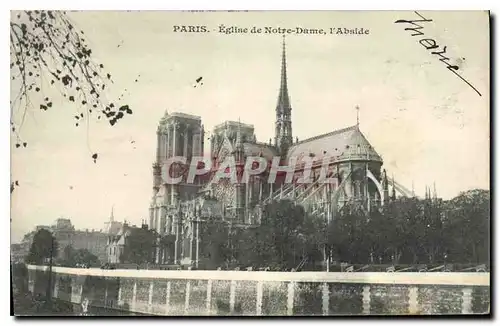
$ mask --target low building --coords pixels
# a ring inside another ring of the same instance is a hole
[[[107,244],[107,257],[106,261],[111,264],[116,264],[121,263],[121,256],[125,250],[125,246],[127,242],[127,238],[131,233],[133,227],[128,225],[127,223],[123,223],[121,228],[116,234],[112,234],[108,235]]]
[[[157,235],[154,231],[149,229],[147,224],[143,223],[141,227],[131,226],[124,222],[123,226],[117,234],[108,236],[107,255],[107,262],[111,264],[137,264],[152,263],[154,258],[154,253],[156,246],[156,239]]]
[[[101,262],[106,261],[107,234],[101,231],[91,230],[55,230],[54,235],[59,244],[58,257],[62,259],[65,246],[70,246],[77,250],[80,249],[86,249],[93,254],[96,255]]]
[[[59,249],[58,252],[58,258],[63,258],[65,248],[70,245],[74,250],[85,249],[97,256],[102,263],[107,262],[108,258],[107,254],[108,236],[119,233],[123,223],[114,221],[113,209],[108,223],[106,222],[105,230],[86,229],[84,230],[76,230],[70,219],[60,218],[55,221],[54,225],[48,226],[42,225],[36,226],[34,230],[25,235],[19,246],[12,248],[12,255],[18,259],[22,254],[24,258],[28,253],[33,240],[34,235],[41,229],[45,229],[51,232],[57,240]]]

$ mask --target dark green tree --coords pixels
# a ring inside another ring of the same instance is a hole
[[[305,212],[302,206],[297,205],[290,201],[287,200],[283,201],[277,201],[270,203],[264,208],[260,227],[248,229],[240,233],[238,243],[239,248],[240,263],[249,266],[261,267],[268,266],[273,269],[288,269],[295,268],[303,258],[307,256],[315,249],[317,244],[315,242],[309,243],[313,229],[312,222],[307,220]]]
[[[75,265],[79,264],[82,265],[91,266],[95,266],[99,265],[99,260],[97,256],[92,253],[87,249],[79,249],[75,251],[74,259]]]
[[[29,264],[33,264],[40,265],[46,263],[46,261],[52,257],[56,257],[58,249],[58,243],[54,236],[53,236],[51,232],[45,229],[41,229],[35,233],[26,261]]]
[[[125,240],[124,250],[120,258],[121,262],[129,263],[140,264],[152,262],[154,259],[154,253],[156,246],[156,241],[157,237],[156,233],[152,230],[145,228],[131,228],[130,233]]]
[[[369,218],[367,213],[354,207],[346,207],[328,224],[328,242],[333,254],[334,259],[345,262],[358,263],[364,263],[368,261],[372,245],[370,235],[367,230]]]
[[[377,263],[395,264],[406,263],[417,263],[421,254],[422,238],[422,223],[421,219],[422,213],[422,206],[421,201],[416,198],[401,197],[390,202],[383,210],[382,215],[375,219],[371,225],[372,232],[379,234],[379,250],[377,254],[378,259]]]
[[[79,265],[91,266],[95,266],[99,264],[99,260],[97,256],[93,254],[87,249],[74,249],[70,244],[64,248],[62,258],[60,262],[63,266],[72,267]]]
[[[477,189],[461,193],[446,204],[445,218],[446,232],[446,243],[448,260],[453,262],[470,263],[488,263],[490,259],[489,251],[490,245],[489,233],[490,235],[490,191]]]
[[[228,264],[230,259],[229,229],[228,225],[220,221],[211,221],[200,224],[200,233],[202,237],[200,248],[200,259],[203,260],[205,267],[209,269],[214,269]]]

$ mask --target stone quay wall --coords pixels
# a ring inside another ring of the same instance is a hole
[[[259,316],[330,315],[389,314],[393,315],[420,314],[455,314],[488,313],[490,309],[490,273],[421,273],[403,272],[399,273],[359,272],[350,273],[328,272],[276,272],[254,271],[197,271],[129,270],[111,270],[52,267],[52,296],[76,304],[88,303],[89,306],[152,315],[183,315],[204,316],[242,315]],[[28,286],[31,293],[46,294],[49,282],[49,267],[28,265]]]

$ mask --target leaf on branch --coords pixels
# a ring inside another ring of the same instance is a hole
[[[120,111],[124,111],[128,114],[132,114],[132,110],[130,109],[128,105],[124,105],[119,108]]]
[[[10,50],[10,56],[11,78],[20,84],[20,93],[16,100],[11,103],[11,109],[15,112],[15,107],[35,108],[39,105],[40,110],[46,111],[54,103],[47,97],[42,97],[41,103],[31,104],[35,102],[30,97],[30,92],[40,92],[44,81],[44,74],[49,77],[47,82],[58,87],[73,88],[77,91],[69,93],[67,89],[61,92],[62,97],[74,103],[78,99],[81,104],[87,107],[87,113],[92,113],[91,107],[98,112],[105,111],[110,113],[115,104],[111,103],[103,103],[100,99],[104,97],[103,91],[107,88],[105,82],[113,82],[111,73],[104,70],[104,63],[93,62],[93,51],[81,36],[85,33],[78,30],[64,11],[25,11],[16,15],[18,20],[12,18],[10,26],[11,37]],[[112,126],[126,114],[132,114],[132,110],[126,105],[116,104],[121,109],[106,116]],[[137,76],[134,82],[138,82]],[[99,120],[101,115],[97,115]]]
[[[61,81],[63,82],[64,86],[68,86],[71,82],[72,84],[72,78],[68,75],[64,75],[66,76],[62,77]]]

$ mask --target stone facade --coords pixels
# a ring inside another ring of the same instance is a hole
[[[312,315],[322,316],[335,315],[378,315],[455,314],[488,313],[490,305],[490,273],[372,273],[368,279],[366,273],[266,272],[244,271],[176,271],[75,269],[54,267],[52,271],[52,297],[78,304],[87,301],[89,306],[142,313],[152,315],[190,316],[211,315],[289,316]],[[48,268],[40,266],[28,266],[28,288],[32,293],[45,295],[48,283]]]
[[[165,113],[158,126],[156,158],[153,164],[153,193],[149,209],[149,226],[159,234],[156,264],[195,264],[200,260],[199,247],[203,240],[203,234],[199,234],[200,223],[216,218],[221,222],[237,227],[252,227],[259,224],[262,209],[266,203],[279,199],[290,199],[303,206],[310,212],[321,215],[330,220],[344,208],[354,206],[365,211],[380,207],[391,198],[395,197],[395,183],[391,183],[382,167],[383,161],[360,130],[360,124],[303,140],[293,139],[291,114],[292,108],[288,90],[285,44],[283,44],[281,72],[281,82],[276,108],[275,137],[267,142],[258,142],[253,125],[232,121],[222,122],[215,127],[210,137],[210,151],[211,171],[203,176],[198,176],[192,184],[185,181],[192,157],[204,155],[204,129],[200,117],[181,113]],[[254,175],[246,182],[240,182],[245,159],[252,156],[264,158],[268,163],[279,157],[279,165],[293,166],[293,183],[286,183],[284,176],[279,175],[274,182],[269,183],[270,165],[259,175]],[[227,158],[233,157],[235,162],[239,181],[235,185],[223,179],[214,181],[216,171],[223,169]],[[182,156],[187,159],[186,164],[176,163],[168,171],[163,170],[173,156]],[[307,169],[306,161],[310,162],[312,182],[304,184],[297,183]],[[163,177],[167,171],[172,177],[183,176],[182,183],[169,185]],[[321,171],[327,159],[326,176],[336,181],[326,185],[320,182]],[[207,211],[207,205],[220,212],[219,216],[201,216],[201,210]],[[164,236],[176,238],[169,244],[161,244]]]

